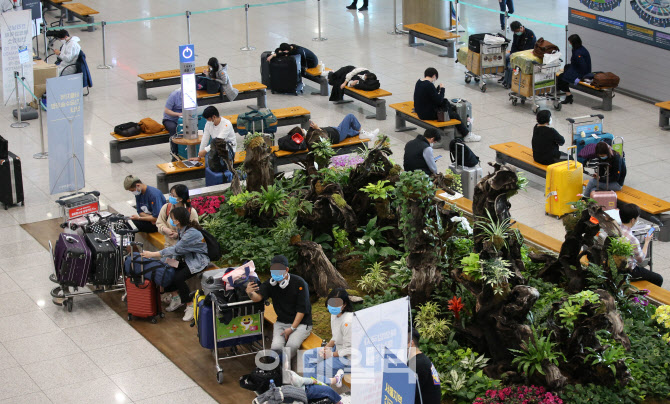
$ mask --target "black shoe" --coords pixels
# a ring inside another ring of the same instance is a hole
[[[369,8],[365,5],[361,7],[357,10],[360,11],[367,11],[368,9]]]
[[[352,3],[352,4],[346,7],[346,9],[353,10],[354,10],[358,7],[356,7],[356,3]]]
[[[572,104],[573,102],[573,97],[572,95],[568,95],[564,100],[559,103],[564,104]]]

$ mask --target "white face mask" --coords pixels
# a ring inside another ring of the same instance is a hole
[[[136,189],[135,191],[131,191],[132,194],[136,196],[139,196],[141,193],[141,191]]]

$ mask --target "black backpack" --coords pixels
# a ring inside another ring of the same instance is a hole
[[[450,154],[450,158],[452,163],[456,163],[457,166],[461,164],[466,167],[474,167],[478,165],[480,161],[477,155],[467,146],[462,138],[456,138],[450,142],[449,148]]]
[[[277,144],[280,150],[292,152],[302,151],[307,149],[307,143],[300,127],[296,127],[290,131],[287,135],[282,137],[277,140]],[[295,142],[292,138],[295,133],[297,133],[303,137],[303,141],[299,144]]]
[[[135,136],[141,134],[142,132],[141,128],[138,123],[132,122],[127,122],[114,127],[114,133],[121,136],[128,137]]]
[[[200,230],[207,245],[208,250],[207,254],[211,262],[215,262],[221,259],[222,253],[221,255],[220,246],[217,239],[210,233],[203,229]]]

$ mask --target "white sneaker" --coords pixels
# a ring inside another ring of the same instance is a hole
[[[166,307],[165,311],[172,312],[176,310],[183,305],[180,298],[177,294],[177,296],[172,297],[170,304]]]
[[[342,386],[342,382],[344,374],[344,372],[341,368],[336,374],[335,376],[336,384],[335,382],[336,387],[341,388]]]
[[[188,306],[186,306],[185,313],[182,319],[183,321],[188,322],[192,321],[194,318],[194,310],[192,305]]]
[[[481,140],[481,136],[475,134],[471,132],[466,136],[464,137],[464,141],[467,142],[478,142]]]

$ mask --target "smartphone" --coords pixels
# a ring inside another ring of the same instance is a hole
[[[439,155],[435,157],[434,160],[436,163],[441,157],[442,159],[442,155]]]
[[[654,227],[651,227],[648,232],[647,235],[648,237],[652,235],[654,233],[655,229]]]

